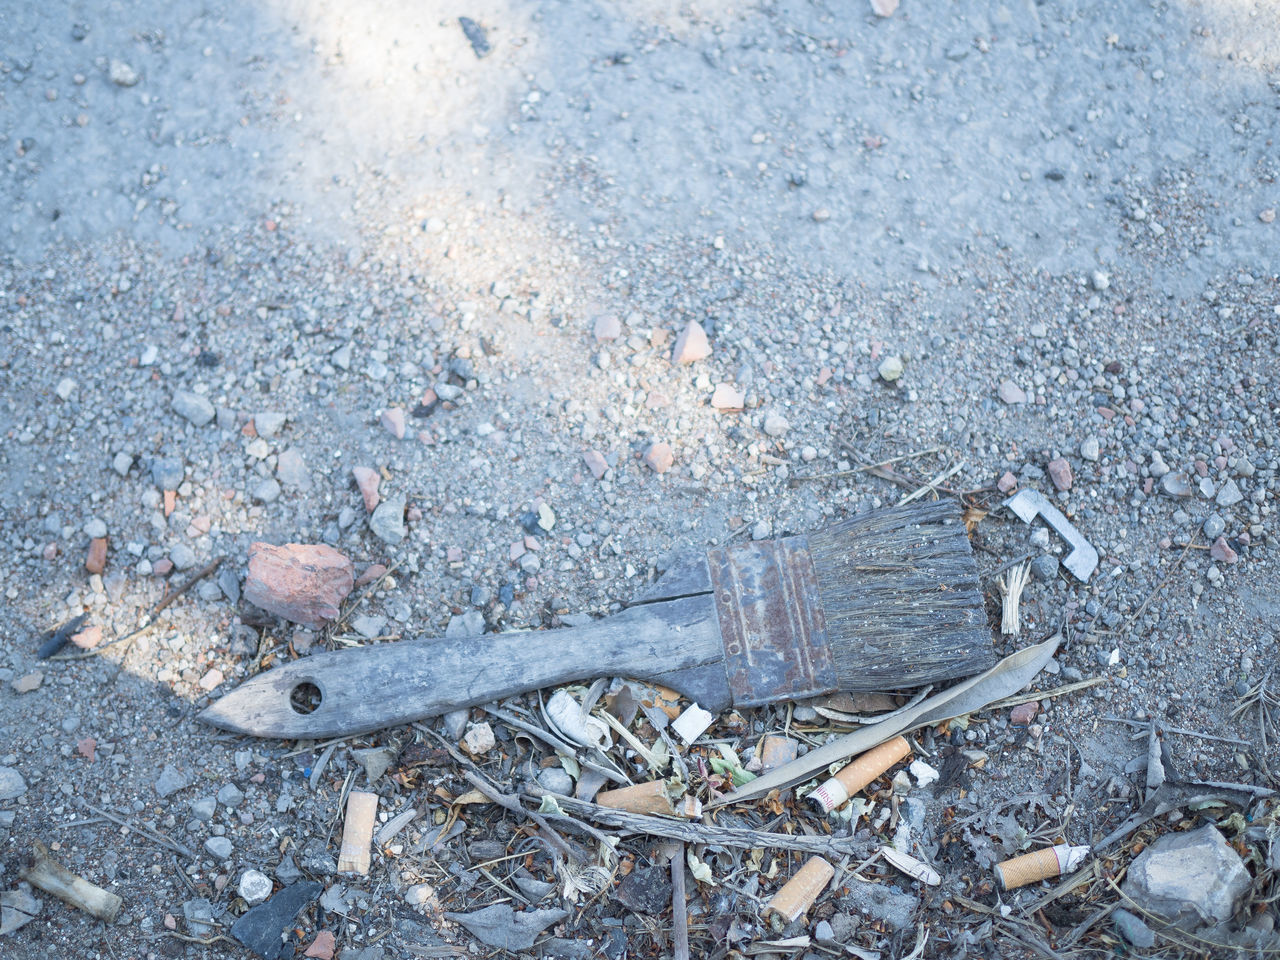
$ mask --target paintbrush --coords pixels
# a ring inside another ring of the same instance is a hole
[[[978,575],[957,502],[943,501],[864,513],[810,535],[729,545],[695,557],[669,570],[630,608],[586,625],[561,629],[381,644],[318,654],[260,673],[203,711],[199,718],[221,728],[257,736],[313,739],[358,734],[545,687],[602,676],[625,676],[670,687],[713,712],[844,691],[905,689],[975,674],[993,664],[992,636],[979,587]]]

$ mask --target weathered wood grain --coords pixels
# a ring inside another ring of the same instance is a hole
[[[636,607],[585,626],[559,630],[506,633],[463,639],[400,642],[319,654],[258,675],[210,707],[200,718],[215,725],[255,735],[285,738],[321,738],[366,732],[500,699],[529,690],[608,674],[658,680],[694,697],[704,691],[682,688],[682,671],[705,686],[715,703],[713,683],[719,672],[721,705],[729,705],[720,664],[724,653],[713,604],[707,595]],[[312,713],[300,713],[290,706],[290,693],[304,682],[318,686],[322,701]]]

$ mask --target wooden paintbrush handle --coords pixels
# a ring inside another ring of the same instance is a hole
[[[643,605],[581,627],[544,631],[515,632],[475,637],[393,643],[315,655],[262,673],[211,706],[201,719],[231,729],[260,736],[313,739],[361,733],[575,680],[614,675],[656,680],[678,686],[683,672],[717,671],[723,686],[723,649],[713,601],[705,595]],[[293,705],[318,692],[320,704],[308,713]]]

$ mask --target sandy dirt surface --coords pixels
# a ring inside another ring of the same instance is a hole
[[[1043,702],[1028,723],[999,708],[919,744],[957,777],[910,789],[914,851],[944,873],[936,889],[872,867],[887,900],[859,901],[848,879],[787,931],[823,957],[847,945],[901,957],[928,931],[924,957],[1037,955],[1020,915],[1044,889],[1001,895],[990,886],[990,864],[1027,844],[1097,842],[1142,802],[1149,727],[1162,728],[1171,777],[1276,786],[1276,732],[1248,701],[1276,674],[1280,598],[1274,505],[1280,468],[1280,146],[1280,17],[1267,2],[933,4],[907,0],[888,18],[863,3],[477,3],[213,3],[0,3],[0,890],[15,889],[34,840],[124,902],[108,925],[44,896],[39,917],[0,939],[3,958],[248,957],[228,931],[247,906],[238,886],[246,870],[326,888],[295,922],[301,947],[328,930],[344,960],[495,954],[493,943],[448,916],[502,902],[559,911],[527,956],[670,956],[670,890],[617,892],[628,877],[666,876],[672,849],[645,837],[624,840],[625,871],[574,892],[514,814],[449,802],[469,789],[464,765],[423,729],[404,727],[336,744],[237,737],[200,724],[194,715],[259,669],[332,646],[559,626],[618,611],[688,550],[808,531],[933,485],[986,515],[971,533],[993,626],[1001,616],[996,574],[1013,561],[1032,561],[1019,635],[995,637],[999,655],[1059,633],[1064,641],[1037,688],[1101,681]],[[374,578],[337,627],[313,633],[264,614],[242,598],[250,543],[329,543]],[[701,848],[687,876],[693,956],[722,956],[773,936],[760,907],[801,861]],[[368,877],[335,874],[344,794],[354,787],[379,793],[383,819],[414,808],[412,823],[379,847]],[[1014,488],[1042,490],[1098,549],[1101,563],[1085,584],[1059,566],[1063,546],[998,509]],[[84,660],[38,661],[42,633],[83,613],[105,642],[127,634],[174,588],[217,557],[223,565],[162,612],[143,635]],[[495,782],[515,786],[573,766],[479,708],[500,742],[474,761]],[[798,720],[786,706],[721,718],[713,733],[747,750]],[[1060,901],[1030,924],[1055,945],[1115,894],[1097,880],[1094,900]],[[673,364],[673,342],[694,321],[708,333],[709,356]],[[1107,956],[1121,936],[1104,916],[1069,949]],[[383,512],[369,516],[352,469],[377,470]],[[823,822],[806,813],[805,827],[871,840],[874,823]],[[704,746],[689,753],[692,789],[709,798]],[[798,729],[807,748],[832,732],[811,709]],[[84,568],[91,541],[107,539],[102,573]],[[365,762],[382,747],[393,763],[383,775]],[[454,745],[468,727],[430,721]],[[895,458],[896,481],[864,467]],[[439,838],[459,810],[466,830]]]

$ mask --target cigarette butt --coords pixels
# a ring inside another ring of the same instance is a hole
[[[793,921],[805,913],[834,876],[834,866],[820,856],[814,856],[781,888],[767,904],[764,912],[766,916],[777,915],[784,925]]]
[[[365,875],[369,872],[371,861],[371,842],[378,801],[378,794],[351,790],[348,799],[343,834],[337,868],[339,872],[353,872]]]
[[[701,804],[697,799],[677,793],[678,799],[672,797],[672,789],[668,781],[659,780],[647,782],[624,788],[600,792],[595,801],[603,806],[641,814],[668,816],[678,816],[691,819],[701,816]]]
[[[1090,847],[1062,844],[1044,848],[995,864],[996,875],[1004,890],[1010,890],[1069,872],[1077,868],[1090,851]]]
[[[21,872],[22,878],[34,886],[59,898],[65,902],[107,922],[114,922],[122,906],[121,898],[73,873],[49,856],[49,851],[42,843],[36,842],[34,846],[34,862]]]
[[[829,812],[842,804],[851,796],[861,790],[894,765],[912,754],[911,747],[905,737],[899,736],[885,742],[861,755],[807,796],[825,812]]]

